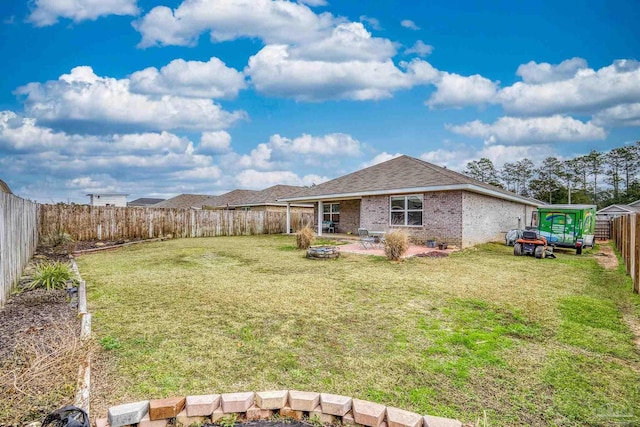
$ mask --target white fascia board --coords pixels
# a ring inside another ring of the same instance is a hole
[[[461,190],[473,192],[532,206],[538,206],[538,204],[530,200],[522,198],[516,195],[505,194],[497,191],[471,184],[457,184],[451,185],[407,188],[361,192],[334,194],[316,196],[283,198],[277,201],[291,202],[295,201],[316,202],[322,200],[341,200],[361,198],[366,196],[387,195],[414,193],[422,193],[442,191],[450,191]]]

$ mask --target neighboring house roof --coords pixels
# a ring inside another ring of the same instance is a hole
[[[219,208],[234,207],[257,206],[273,205],[285,207],[286,203],[278,202],[278,198],[295,195],[307,187],[303,187],[286,185],[275,185],[266,189],[260,191],[250,190],[235,190],[220,196],[215,200],[216,205],[209,205],[212,207]]]
[[[609,214],[618,213],[632,213],[640,211],[640,206],[636,207],[628,205],[611,205],[602,209],[601,209],[596,212],[598,214],[604,214],[611,213]]]
[[[640,200],[638,200],[633,202],[632,202],[627,205],[627,206],[636,207],[640,207]]]
[[[475,192],[534,206],[541,205],[539,201],[521,196],[494,186],[483,183],[460,173],[411,157],[404,155],[392,159],[312,187],[306,188],[298,194],[279,198],[279,201],[313,201],[331,199],[342,199],[354,198],[371,195],[382,195],[415,192],[422,192],[460,190]]]
[[[13,194],[11,190],[7,184],[2,180],[0,178],[0,192],[4,192],[9,194]]]
[[[246,203],[250,201],[260,191],[250,190],[237,189],[216,197],[215,201],[214,199],[215,204],[207,204],[207,206],[212,207],[223,207],[241,205]]]
[[[139,198],[135,200],[134,201],[128,202],[128,206],[136,207],[147,206],[151,206],[161,202],[165,200],[166,199],[154,198]]]
[[[209,206],[216,203],[214,201],[218,196],[191,194],[182,194],[175,197],[165,200],[154,205],[153,207],[164,208],[177,208],[188,209],[193,208],[200,209],[204,206]]]

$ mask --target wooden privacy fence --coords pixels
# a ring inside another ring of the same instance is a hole
[[[633,278],[633,291],[640,294],[640,214],[629,214],[613,219],[612,236],[615,240],[616,245],[626,266],[626,272]]]
[[[38,242],[39,220],[39,205],[8,193],[0,192],[0,308],[4,305],[9,294],[18,281],[24,268],[35,251]]]
[[[108,240],[163,237],[169,235],[176,237],[208,237],[284,233],[286,229],[286,212],[205,210],[146,208],[98,207],[75,205],[40,205],[41,237],[62,232],[69,233],[74,240]],[[313,213],[291,212],[291,228],[295,231],[306,225],[313,224]]]

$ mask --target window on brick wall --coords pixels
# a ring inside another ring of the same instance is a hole
[[[340,219],[340,207],[339,203],[324,203],[323,206],[323,221],[331,221],[335,223],[339,223]]]
[[[395,196],[390,196],[390,224],[398,226],[422,226],[423,206],[423,196],[419,194],[417,195]]]

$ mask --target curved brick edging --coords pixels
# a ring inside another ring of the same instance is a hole
[[[81,319],[81,328],[80,337],[81,345],[91,337],[91,315],[88,311],[87,307],[86,290],[86,283],[82,279],[75,259],[71,257],[71,267],[78,280],[78,291],[77,295],[78,301],[78,315]],[[83,409],[89,414],[90,406],[90,374],[91,368],[90,353],[82,362],[79,368],[76,395],[74,405]]]
[[[235,414],[241,421],[266,420],[277,414],[282,417],[291,418],[298,420],[305,418],[325,424],[338,424],[354,426],[379,427],[462,427],[462,423],[454,419],[419,414],[392,407],[387,407],[377,403],[355,399],[350,397],[323,393],[280,390],[282,391],[248,392],[202,395],[141,401],[110,407],[106,418],[96,418],[95,427],[120,427],[136,424],[140,427],[167,427],[171,420],[175,418],[175,426],[188,426],[205,422],[215,422]]]

